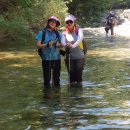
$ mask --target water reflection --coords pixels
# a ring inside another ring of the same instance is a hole
[[[54,88],[50,87],[48,88],[44,88],[43,93],[43,98],[46,99],[51,99],[60,98],[61,92],[61,88],[60,87]]]
[[[7,57],[2,58],[0,66],[1,69],[0,78],[0,130],[66,130],[84,130],[119,129],[123,130],[126,129],[130,129],[130,119],[129,121],[130,113],[130,78],[129,59],[124,58],[124,55],[117,60],[117,54],[115,57],[115,54],[119,53],[114,46],[114,44],[106,47],[105,42],[103,48],[96,48],[92,50],[88,51],[88,56],[86,60],[85,65],[83,76],[83,82],[82,87],[75,86],[75,87],[67,87],[68,80],[66,68],[62,65],[61,80],[61,87],[56,89],[52,88],[42,90],[41,81],[42,83],[42,74],[41,76],[42,69],[39,65],[39,61],[36,54],[31,60],[28,56],[24,58],[23,56],[19,54],[20,58],[15,57],[11,59]]]
[[[69,92],[70,96],[75,97],[82,97],[83,91],[83,87],[81,86],[71,86],[69,87],[68,85],[68,94]]]

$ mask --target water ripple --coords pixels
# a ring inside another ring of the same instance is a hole
[[[124,86],[120,86],[117,88],[130,88],[130,85],[122,85]]]
[[[112,128],[115,129],[123,129],[121,130],[126,129],[130,129],[130,128],[129,124],[128,126],[121,126],[113,125],[99,124],[93,124],[95,125],[83,126],[79,126],[74,130],[95,130],[108,129]]]
[[[101,84],[97,84],[93,82],[88,81],[84,81],[82,83],[84,88],[85,87],[99,87],[104,86],[109,84],[110,83]]]

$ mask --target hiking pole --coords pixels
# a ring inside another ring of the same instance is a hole
[[[53,64],[51,74],[52,78],[51,76],[52,84],[53,87],[54,85],[54,76],[53,78],[54,74],[53,76],[54,72],[55,65],[55,61],[54,59]],[[56,44],[58,40],[56,37],[56,40],[53,41],[53,45],[55,48],[55,52],[56,50]]]
[[[50,57],[49,61],[50,59],[49,66],[49,83],[51,80],[51,47],[50,49]]]
[[[70,89],[70,48],[66,49],[68,50],[68,86]]]
[[[48,45],[50,51],[50,56],[49,56],[50,59],[49,59],[51,61],[49,62],[49,81],[51,81],[51,79],[52,79],[52,84],[53,84],[53,79],[52,78],[54,77],[52,76],[51,66],[52,66],[52,57],[51,57],[51,54],[52,54],[52,45],[50,46],[50,45]],[[52,78],[51,78],[52,77]]]
[[[69,82],[69,88],[70,86],[70,52],[69,55],[69,78],[68,76],[69,80],[68,79]]]

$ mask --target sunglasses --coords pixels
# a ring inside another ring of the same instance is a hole
[[[66,24],[70,24],[68,23],[72,24],[74,22],[71,20],[66,21]]]

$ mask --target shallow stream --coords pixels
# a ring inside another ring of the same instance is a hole
[[[62,59],[61,84],[61,89],[54,89],[52,88],[48,90],[43,92],[42,77],[42,71],[40,59],[37,54],[35,50],[29,49],[19,51],[15,51],[15,48],[11,48],[8,50],[2,50],[1,48],[0,55],[0,130],[92,130],[119,129],[123,130],[126,129],[130,130],[130,63],[130,43],[122,41],[115,37],[114,41],[110,41],[105,39],[97,42],[95,42],[95,46],[90,47],[86,57],[84,70],[83,75],[83,87],[74,87],[68,88],[68,81],[67,70]]]

